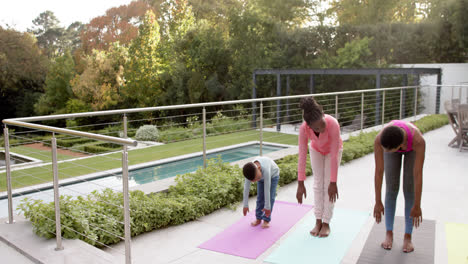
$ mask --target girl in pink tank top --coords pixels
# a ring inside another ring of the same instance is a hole
[[[404,150],[399,149],[397,152],[408,152],[413,150],[412,146],[413,140],[413,136],[414,132],[412,133],[406,122],[401,120],[392,120],[389,125],[391,125],[399,127],[405,130],[407,136],[407,140],[406,149]]]
[[[403,248],[403,252],[411,252],[415,249],[412,243],[412,236],[413,226],[417,228],[422,220],[421,202],[422,184],[422,173],[425,154],[425,141],[420,131],[412,124],[408,122],[400,120],[392,120],[377,136],[374,143],[375,173],[374,179],[375,183],[375,197],[374,216],[378,224],[381,221],[383,213],[385,219],[386,233],[384,241],[381,243],[381,247],[388,250],[392,248],[393,240],[393,229],[397,198],[400,186],[400,179],[403,178],[403,191],[405,199],[405,230]],[[383,204],[381,194],[382,185],[384,178],[385,173],[385,200]],[[401,177],[401,171],[403,171],[403,177]]]

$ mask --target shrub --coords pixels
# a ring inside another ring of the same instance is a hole
[[[102,146],[99,146],[99,143],[90,143],[92,144],[87,144],[83,145],[73,146],[73,150],[76,150],[84,152],[96,154],[114,151],[116,150],[115,148],[111,148]]]
[[[159,193],[147,195],[140,191],[130,191],[131,223],[132,236],[171,225],[176,225],[193,220],[210,213],[219,208],[238,202],[242,197],[243,176],[239,167],[223,163],[220,159],[208,160],[208,168],[199,168],[196,172],[177,176],[176,179],[177,185],[170,188],[167,193]],[[85,197],[61,196],[60,201],[62,230],[61,231],[63,237],[69,239],[80,239],[94,246],[101,247],[119,242],[120,238],[124,236],[122,207],[123,205],[123,196],[121,192],[115,192],[109,188],[99,192],[95,191]],[[54,237],[55,227],[54,221],[55,217],[53,202],[46,203],[42,201],[25,198],[18,207],[31,222],[33,226],[33,230],[37,235],[48,238]]]
[[[157,127],[153,125],[142,125],[137,131],[135,137],[137,140],[144,141],[155,141],[157,140],[159,135]]]
[[[89,143],[87,142],[91,142],[95,141],[93,139],[85,138],[70,138],[68,139],[57,139],[57,144],[58,146],[67,147],[71,147],[75,145]]]
[[[159,137],[159,141],[166,143],[184,140],[192,137],[191,130],[181,127],[172,127],[165,130],[161,131]]]

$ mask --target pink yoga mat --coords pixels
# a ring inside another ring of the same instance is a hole
[[[296,203],[292,203],[280,201],[275,201],[270,227],[266,229],[262,229],[260,225],[255,227],[249,225],[255,218],[255,207],[251,211],[246,217],[242,216],[241,219],[223,231],[204,243],[198,246],[200,248],[219,252],[251,259],[255,259],[259,256],[279,239],[284,234],[302,218],[306,213],[312,209],[313,205],[301,205]]]

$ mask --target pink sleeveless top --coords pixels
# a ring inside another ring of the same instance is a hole
[[[397,126],[405,130],[407,134],[407,149],[405,150],[399,150],[396,152],[409,152],[413,150],[412,146],[413,142],[413,136],[414,136],[411,132],[410,128],[408,126],[405,121],[399,120],[392,120],[390,123],[395,126]]]

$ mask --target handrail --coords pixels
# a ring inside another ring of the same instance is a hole
[[[155,111],[188,108],[205,107],[222,105],[248,103],[252,103],[290,99],[294,99],[312,96],[319,97],[337,95],[343,95],[357,93],[374,93],[377,91],[386,91],[408,89],[412,89],[421,86],[403,86],[399,87],[383,88],[349,91],[313,94],[307,94],[288,96],[283,96],[263,98],[236,100],[191,104],[186,104],[166,106],[153,107],[137,108],[114,110],[88,112],[68,114],[53,115],[29,117],[15,118],[5,119],[1,121],[5,124],[7,124],[60,133],[76,136],[80,136],[129,146],[137,146],[137,141],[115,137],[101,135],[73,130],[49,126],[30,123],[29,122],[75,118],[84,117],[134,113]],[[468,85],[425,85],[423,86],[450,87],[468,87]]]
[[[138,142],[134,140],[121,138],[102,135],[79,131],[55,127],[24,122],[13,119],[7,119],[2,121],[3,123],[16,126],[25,127],[52,132],[60,133],[75,136],[79,136],[99,140],[129,146],[137,146]]]
[[[271,101],[286,99],[294,99],[312,96],[317,97],[336,95],[340,95],[356,93],[372,93],[378,91],[390,90],[411,89],[419,86],[403,86],[401,87],[384,88],[338,92],[314,94],[306,94],[290,96],[285,96],[262,98],[251,99],[235,100],[218,102],[214,102],[191,104],[186,104],[156,107],[134,108],[128,109],[112,110],[67,114],[43,116],[27,117],[8,119],[3,120],[3,123],[10,122],[11,120],[29,122],[72,118],[120,114],[143,112],[177,109],[182,108],[188,108],[205,107],[221,105],[247,103]]]

